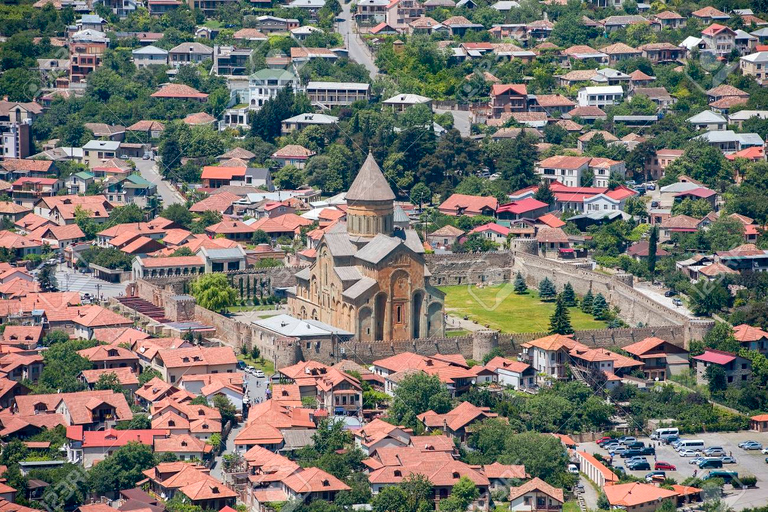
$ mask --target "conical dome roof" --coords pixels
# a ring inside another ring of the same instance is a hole
[[[395,195],[371,153],[370,152],[346,195],[346,199],[348,203],[358,201],[394,201]]]

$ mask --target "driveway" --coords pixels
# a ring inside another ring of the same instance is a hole
[[[337,23],[337,32],[341,34],[349,53],[349,57],[354,61],[365,66],[369,71],[371,78],[375,78],[379,71],[368,48],[362,41],[355,31],[356,26],[351,11],[351,2],[345,3],[342,1],[342,13],[338,16],[344,20]]]
[[[144,179],[157,186],[157,193],[162,199],[163,206],[166,207],[172,204],[184,204],[185,200],[176,190],[173,186],[162,178],[158,171],[157,163],[153,160],[145,160],[138,158],[133,158],[132,160],[136,166],[136,168]]]
[[[435,109],[435,113],[439,114],[450,113],[454,120],[454,126],[460,133],[464,137],[469,137],[471,133],[470,111],[457,110]]]
[[[740,475],[750,475],[758,477],[757,488],[745,490],[737,490],[726,484],[724,501],[736,510],[761,506],[768,502],[768,466],[765,462],[766,456],[757,451],[746,451],[738,447],[738,443],[748,440],[754,440],[768,447],[768,433],[758,433],[746,431],[740,432],[714,433],[705,433],[686,435],[684,439],[702,439],[707,447],[719,446],[736,458],[738,464],[728,464],[723,467],[724,470],[735,471]],[[690,458],[680,457],[670,445],[656,446],[656,460],[668,462],[676,466],[676,471],[668,471],[667,476],[680,482],[693,475],[695,469],[699,477],[706,475],[709,470],[701,470],[693,464],[689,464]],[[580,444],[578,448],[592,454],[599,453],[607,459],[609,454],[593,442]],[[643,478],[649,471],[627,471],[632,475]],[[615,456],[614,464],[625,466],[623,459]],[[647,458],[652,467],[655,459],[651,456]],[[640,437],[639,440],[648,444],[651,440]]]

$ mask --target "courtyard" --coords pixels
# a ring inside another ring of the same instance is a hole
[[[555,309],[555,302],[544,302],[540,300],[537,291],[530,289],[523,295],[516,294],[512,283],[482,287],[461,285],[439,287],[446,294],[445,303],[446,314],[462,318],[465,317],[482,325],[507,333],[515,333],[548,331],[550,327],[550,317]],[[582,312],[578,307],[569,308],[571,323],[574,330],[602,329],[606,327],[606,322],[595,320],[592,316]]]

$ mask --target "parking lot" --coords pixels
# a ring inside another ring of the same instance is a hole
[[[680,436],[684,439],[702,439],[705,443],[705,447],[721,447],[736,459],[736,464],[725,464],[721,470],[734,471],[741,476],[757,476],[757,488],[742,491],[732,489],[727,484],[725,501],[736,510],[752,507],[762,506],[768,503],[768,464],[764,461],[768,455],[763,455],[759,450],[747,451],[737,447],[740,442],[751,440],[761,443],[764,447],[768,446],[768,433],[742,432],[718,433],[687,435]],[[676,471],[666,471],[667,477],[675,479],[679,483],[689,477],[693,477],[695,469],[699,478],[708,474],[709,470],[700,470],[695,464],[689,464],[691,457],[682,457],[669,445],[652,442],[656,449],[656,457],[652,456],[646,457],[652,469],[656,461],[668,462],[676,467]],[[609,460],[609,453],[593,442],[579,444],[579,449],[594,454],[599,454]],[[626,471],[634,476],[642,478],[650,471],[642,470],[640,471]],[[613,463],[627,469],[623,458],[615,457]],[[651,441],[646,437],[639,437],[638,441],[644,441],[647,447]]]

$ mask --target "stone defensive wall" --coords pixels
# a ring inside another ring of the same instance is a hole
[[[650,299],[632,287],[632,275],[622,274],[610,276],[589,270],[586,266],[553,261],[523,252],[497,252],[472,254],[426,255],[434,285],[467,285],[509,282],[519,270],[530,285],[535,286],[546,276],[560,289],[569,282],[577,294],[602,293],[613,307],[618,306],[622,319],[636,327],[577,331],[573,337],[590,347],[622,347],[652,336],[659,337],[680,346],[686,346],[690,340],[702,338],[714,325],[714,321],[691,319]],[[482,330],[462,336],[409,340],[362,342],[353,341],[341,342],[337,339],[305,341],[277,336],[245,321],[219,314],[196,305],[185,294],[190,277],[166,277],[138,280],[133,289],[134,294],[164,309],[166,318],[175,321],[194,320],[216,328],[218,339],[238,350],[243,346],[259,348],[263,357],[275,363],[277,368],[310,359],[332,364],[343,359],[351,359],[364,364],[402,352],[409,351],[428,356],[438,353],[460,353],[467,358],[478,360],[498,346],[509,357],[517,356],[523,343],[546,336],[546,332],[507,334],[489,330]],[[268,281],[270,289],[295,285],[295,273],[302,267],[277,267],[228,273],[236,284],[241,279]]]

